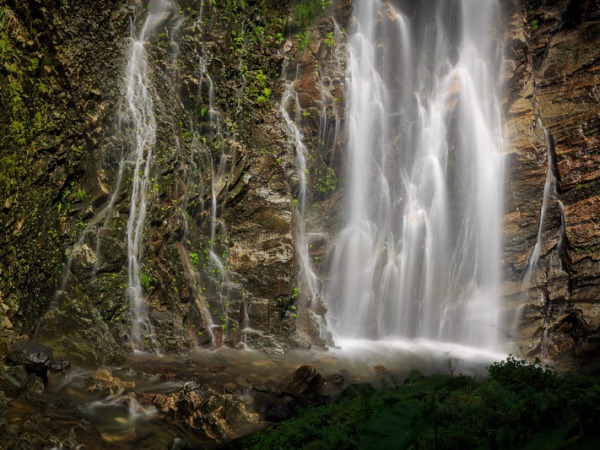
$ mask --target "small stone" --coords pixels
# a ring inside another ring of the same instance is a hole
[[[51,362],[50,363],[50,370],[57,372],[59,372],[67,369],[70,367],[70,363],[67,359],[66,357],[60,357],[56,358],[52,358]]]
[[[34,375],[30,375],[27,382],[26,389],[27,393],[42,394],[44,391],[44,381],[40,378]]]

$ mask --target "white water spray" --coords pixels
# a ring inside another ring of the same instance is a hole
[[[331,259],[331,282],[325,287],[330,321],[337,336],[377,339],[393,336],[433,339],[491,349],[497,348],[499,340],[501,218],[503,174],[503,148],[498,96],[501,85],[501,46],[494,38],[494,23],[500,12],[496,0],[464,0],[416,1],[404,11],[387,2],[375,0],[355,2],[347,75],[349,105],[347,118],[348,134],[347,216]]]

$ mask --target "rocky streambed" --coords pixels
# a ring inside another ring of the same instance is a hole
[[[267,355],[261,352],[223,348],[211,351],[199,350],[178,357],[134,353],[121,366],[88,368],[70,367],[65,359],[52,357],[49,347],[28,343],[15,345],[0,368],[0,432],[5,437],[0,446],[7,449],[58,448],[62,449],[129,448],[164,449],[217,448],[237,438],[253,433],[270,424],[293,418],[298,408],[327,404],[354,383],[368,383],[379,386],[402,380],[415,368],[425,373],[482,373],[492,361],[502,359],[503,355],[429,342],[388,341],[384,342],[352,341],[330,350],[293,352],[286,355]]]

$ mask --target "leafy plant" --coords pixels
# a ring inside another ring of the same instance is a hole
[[[197,253],[191,252],[189,255],[191,264],[196,267],[199,263],[199,256]]]
[[[334,47],[336,43],[335,39],[334,34],[333,32],[329,32],[326,37],[324,41],[328,48],[330,48],[330,49]]]
[[[536,31],[538,28],[539,24],[537,19],[531,20],[530,27],[532,31]]]
[[[153,280],[152,279],[148,274],[144,273],[143,273],[141,274],[140,275],[140,284],[144,290],[144,291],[148,291],[151,288]]]

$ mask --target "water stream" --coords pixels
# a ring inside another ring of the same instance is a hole
[[[432,339],[492,349],[499,347],[501,226],[503,171],[503,139],[498,97],[501,87],[502,44],[495,38],[494,24],[501,10],[496,0],[424,1],[411,2],[364,1],[355,3],[346,82],[348,94],[347,215],[331,258],[331,280],[326,287],[329,320],[337,337],[380,339],[395,336]]]
[[[144,241],[144,230],[147,208],[147,198],[150,182],[150,171],[157,129],[148,68],[148,55],[145,47],[147,39],[154,33],[158,26],[170,16],[174,9],[173,3],[169,0],[152,0],[149,5],[149,9],[141,28],[136,32],[133,26],[126,75],[126,87],[123,100],[123,114],[121,126],[129,130],[131,147],[129,161],[133,166],[130,208],[127,226],[128,286],[127,290],[131,303],[132,326],[130,339],[134,348],[158,351],[157,343],[153,336],[143,295],[140,266]]]

